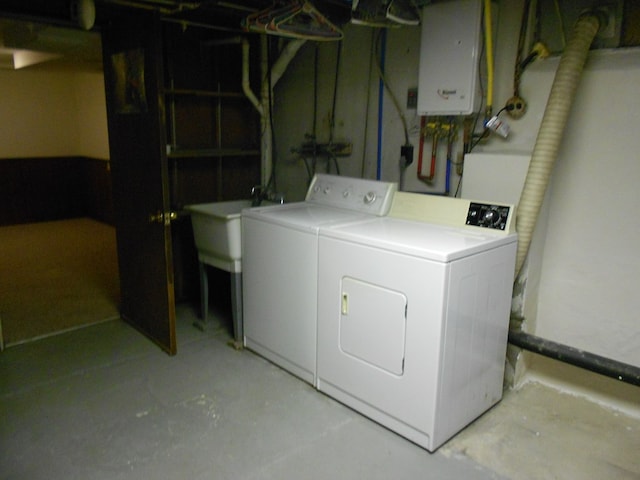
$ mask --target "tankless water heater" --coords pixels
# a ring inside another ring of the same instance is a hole
[[[481,95],[479,87],[479,63],[481,48],[482,0],[452,0],[429,4],[423,8],[422,22],[417,109],[418,115],[467,115],[478,111],[481,103]]]

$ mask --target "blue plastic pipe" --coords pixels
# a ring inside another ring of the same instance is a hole
[[[452,161],[451,156],[448,156],[446,160],[446,172],[445,187],[445,191],[444,195],[446,196],[449,195],[450,191],[450,183],[451,175]]]

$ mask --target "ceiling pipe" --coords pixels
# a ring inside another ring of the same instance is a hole
[[[0,15],[5,18],[28,23],[35,23],[47,26],[54,26],[64,28],[90,30],[94,27],[95,19],[95,5],[93,1],[73,0],[64,11],[46,11],[40,12],[32,10],[18,8],[18,9],[7,7],[0,5]]]
[[[251,89],[249,77],[250,69],[250,63],[249,59],[250,47],[249,42],[247,38],[242,38],[242,87],[245,95],[254,106],[262,118],[264,111],[261,102],[259,100]]]
[[[163,14],[172,14],[187,10],[193,10],[200,7],[202,3],[186,3],[178,1],[168,0],[98,0],[99,3],[123,6],[133,8],[158,11]]]
[[[273,174],[273,154],[270,100],[275,86],[284,74],[290,63],[302,46],[307,42],[303,39],[290,40],[283,49],[269,71],[266,52],[262,51],[262,71],[261,100],[251,89],[249,81],[250,73],[250,63],[249,58],[250,48],[248,40],[244,38],[242,42],[242,52],[243,56],[242,63],[242,86],[244,94],[254,106],[260,115],[261,121],[261,185],[267,185]],[[263,35],[263,50],[266,50],[266,37]]]
[[[218,26],[207,23],[199,22],[195,22],[195,21],[176,18],[166,17],[162,17],[160,21],[167,23],[173,23],[178,24],[184,27],[189,26],[208,29],[210,30],[226,32],[234,33],[238,33],[238,29],[229,27]]]
[[[286,46],[283,49],[278,58],[274,63],[271,70],[271,84],[273,88],[284,74],[288,66],[302,46],[306,43],[306,39],[296,39],[288,42]]]
[[[238,4],[233,2],[219,1],[215,5],[219,7],[224,7],[250,13],[252,12],[256,12],[258,10],[255,8],[249,7],[245,5]]]
[[[95,5],[93,0],[72,0],[70,4],[70,16],[73,21],[84,30],[89,30],[94,26],[96,15]]]

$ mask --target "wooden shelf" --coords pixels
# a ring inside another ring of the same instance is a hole
[[[178,159],[189,158],[216,157],[228,157],[251,156],[255,156],[260,155],[260,150],[254,149],[236,149],[205,148],[201,149],[182,149],[172,150],[168,155],[169,158],[174,158]]]
[[[202,90],[180,89],[165,89],[165,95],[172,96],[196,96],[216,98],[246,98],[243,92],[221,92]]]

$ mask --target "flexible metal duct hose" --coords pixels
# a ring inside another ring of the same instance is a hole
[[[545,194],[553,166],[557,156],[563,133],[591,43],[598,31],[600,24],[599,16],[595,13],[582,15],[575,24],[572,34],[561,57],[547,103],[536,141],[517,211],[516,222],[518,234],[518,243],[516,263],[516,277],[520,273],[528,252],[533,233]]]

